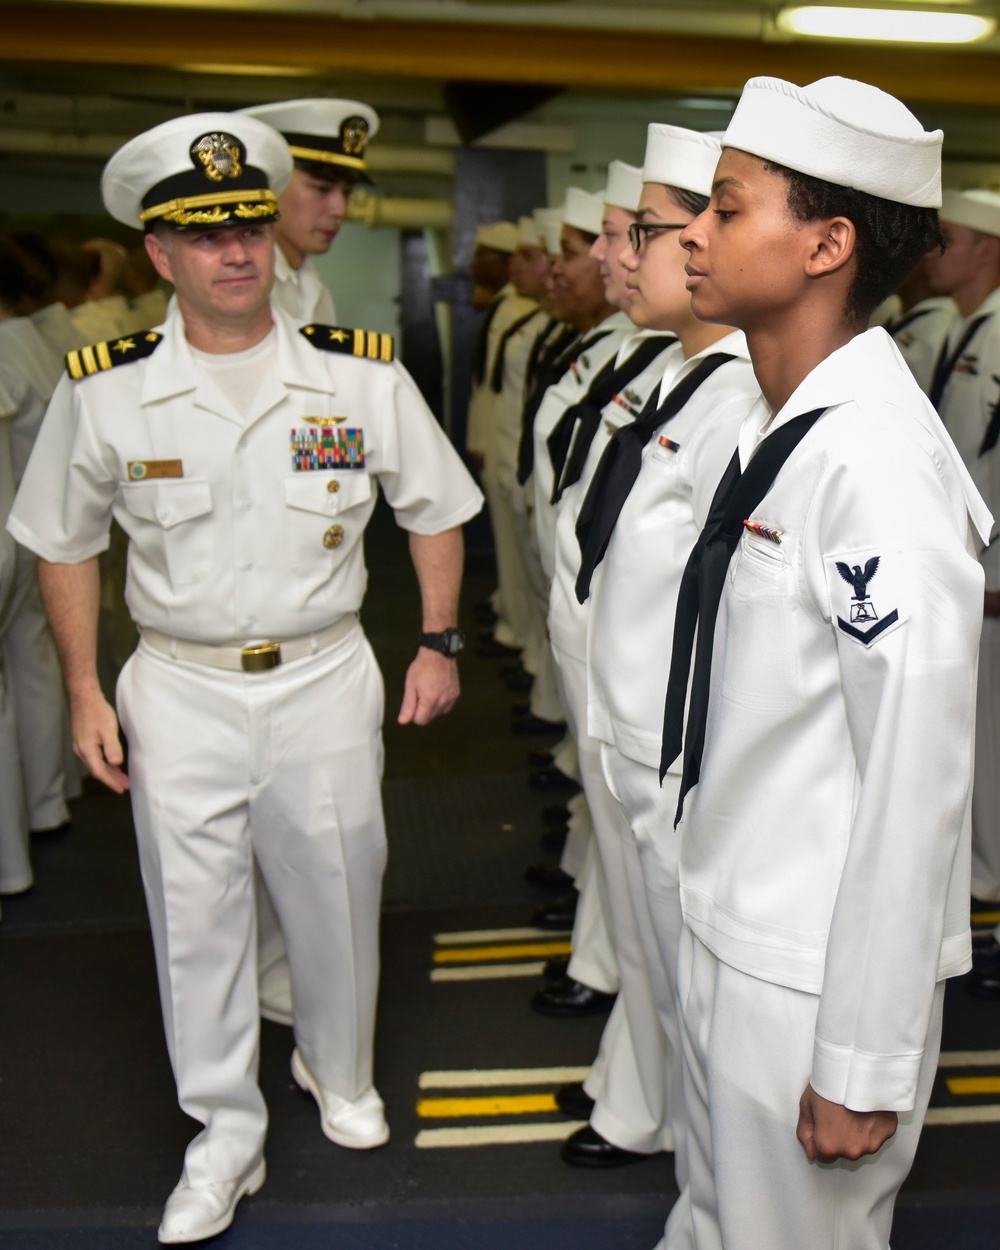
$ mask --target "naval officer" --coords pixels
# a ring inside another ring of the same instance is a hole
[[[930,248],[939,244],[941,131],[929,133],[899,101],[866,84],[830,77],[804,88],[769,77],[748,82],[724,138],[709,209],[682,231],[693,310],[702,320],[743,328],[762,394],[748,414],[678,592],[660,772],[683,751],[679,874],[684,923],[677,966],[690,1186],[668,1221],[665,1244],[709,1250],[795,1250],[822,1244],[886,1250],[896,1194],[912,1163],[937,1064],[945,978],[969,969],[969,837],[977,654],[984,580],[971,537],[988,538],[992,520],[951,441],[884,329],[866,329],[871,311]]]
[[[333,295],[319,275],[313,257],[327,254],[345,219],[351,192],[358,183],[370,183],[366,155],[368,145],[379,129],[379,116],[369,105],[351,99],[317,98],[292,100],[249,107],[239,112],[270,124],[284,136],[294,160],[293,173],[279,200],[280,218],[275,224],[275,280],[271,299],[300,322],[336,323]]]
[[[147,228],[146,247],[160,275],[175,285],[179,309],[162,330],[72,353],[45,420],[8,525],[17,539],[40,555],[41,584],[69,691],[76,749],[95,775],[117,792],[130,788],[170,1055],[182,1108],[204,1126],[187,1148],[181,1180],[167,1201],[158,1237],[168,1243],[197,1241],[228,1227],[239,1199],[264,1184],[267,1113],[257,1082],[258,1041],[253,860],[264,875],[287,941],[295,1003],[294,1078],[319,1104],[323,1133],[341,1146],[364,1149],[386,1142],[389,1132],[372,1074],[379,896],[386,849],[380,798],[382,681],[357,617],[366,582],[362,538],[380,488],[406,531],[424,605],[421,644],[407,674],[399,721],[424,723],[450,708],[458,695],[456,614],[462,555],[461,527],[481,506],[481,497],[384,335],[295,322],[269,301],[274,253],[272,226],[292,164],[283,138],[257,119],[212,113],[176,119],[135,138],[111,158],[101,179],[105,204],[118,221]],[[98,557],[114,514],[130,538],[128,603],[142,636],[118,683],[118,711],[130,748],[126,777],[115,713],[101,695],[95,668]]]

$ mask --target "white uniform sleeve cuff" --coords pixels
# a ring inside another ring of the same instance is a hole
[[[898,1055],[877,1055],[835,1045],[816,1037],[811,1080],[812,1088],[824,1098],[851,1110],[864,1112],[882,1110],[900,1112],[911,1110],[915,1102],[922,1052]]]

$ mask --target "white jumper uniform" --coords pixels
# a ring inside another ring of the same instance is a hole
[[[729,565],[717,622],[701,783],[689,794],[681,827],[680,888],[685,923],[678,974],[684,1055],[690,1189],[667,1223],[666,1245],[686,1244],[693,1225],[697,1250],[796,1250],[817,1245],[886,1250],[895,1194],[910,1168],[936,1067],[944,979],[970,967],[968,894],[973,722],[983,579],[972,536],[988,537],[992,520],[945,432],[884,331],[871,329],[829,356],[809,374],[777,415],[759,401],[740,430],[740,462],[745,467],[760,441],[798,415],[825,407],[748,522]],[[820,1096],[858,1111],[897,1111],[899,1130],[877,1155],[856,1163],[810,1164],[796,1138],[799,1099],[809,1082]]]
[[[952,370],[939,405],[941,416],[981,494],[995,517],[1000,517],[1000,440],[988,449],[982,446],[994,419],[1000,422],[1000,288],[992,293],[968,318],[956,318],[948,336],[949,354],[972,321],[985,315],[989,318],[976,332]],[[984,618],[979,669],[979,693],[976,724],[976,782],[973,801],[972,895],[984,901],[1000,902],[1000,617]],[[980,550],[987,591],[1000,591],[1000,541],[994,541]]]
[[[640,931],[649,925],[644,896],[637,911],[625,862],[628,853],[619,809],[602,771],[598,742],[587,732],[587,638],[590,603],[579,604],[575,591],[581,553],[575,530],[579,512],[604,451],[614,431],[632,421],[664,377],[676,373],[679,351],[673,339],[665,339],[662,352],[604,407],[579,480],[566,488],[556,507],[554,572],[550,596],[549,635],[565,695],[569,722],[577,742],[581,776],[593,822],[597,859],[583,885],[597,890],[607,917],[620,977],[619,1004],[625,1018],[610,1020],[604,1034],[599,1058],[585,1088],[596,1101],[590,1123],[601,1136],[621,1148],[648,1154],[675,1148],[668,1120],[666,1081],[668,1063],[664,1036],[653,999],[647,953],[656,943]],[[617,370],[653,332],[633,330],[620,344],[613,361]],[[575,953],[568,974],[590,984]],[[581,946],[579,931],[586,913],[580,908],[581,925],[574,925],[574,952]]]
[[[30,887],[33,881],[30,857],[28,821],[24,798],[14,713],[3,664],[0,662],[0,894],[20,892]],[[0,518],[5,520],[13,502],[16,488],[10,445],[10,421],[0,416]],[[16,545],[5,529],[0,534],[0,641],[5,631],[10,594],[15,575]],[[16,405],[0,378],[0,414],[15,412]]]
[[[258,1041],[253,860],[257,859],[280,918],[292,969],[296,1045],[321,1086],[350,1101],[370,1087],[378,960],[378,908],[385,847],[380,797],[382,681],[356,617],[366,585],[362,537],[381,488],[403,529],[432,536],[462,524],[478,511],[482,499],[404,368],[316,349],[285,315],[274,308],[273,354],[257,396],[243,410],[194,363],[180,317],[172,317],[151,357],[58,387],[8,525],[18,539],[49,561],[79,564],[105,548],[112,513],[130,536],[128,605],[144,636],[118,682],[119,713],[129,744],[131,795],[158,969],[166,1033],[182,1108],[205,1126],[186,1153],[185,1177],[192,1186],[240,1175],[260,1157],[268,1116],[256,1081]],[[183,644],[253,644],[291,638],[305,653],[265,672],[224,671]]]
[[[957,315],[957,307],[949,296],[936,296],[922,300],[886,327],[923,392],[929,394],[939,352]]]
[[[599,741],[609,787],[621,806],[620,855],[636,918],[661,1032],[667,1108],[676,1148],[678,1184],[685,1183],[683,1093],[676,1005],[676,963],[682,923],[677,870],[678,846],[672,825],[680,777],[672,771],[659,783],[660,744],[677,590],[691,550],[705,522],[718,483],[735,449],[740,425],[759,393],[743,334],[736,331],[685,361],[679,347],[660,387],[659,401],[706,357],[723,352],[735,357],[708,377],[683,408],[647,443],[640,472],[622,510],[592,585],[587,640],[588,725],[592,737]]]

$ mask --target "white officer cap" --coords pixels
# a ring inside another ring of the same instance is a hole
[[[638,210],[643,182],[642,169],[616,160],[611,162],[608,167],[608,183],[604,193],[604,203],[634,213]]]
[[[722,143],[716,136],[672,125],[653,123],[648,126],[647,139],[642,176],[642,181],[675,187],[705,196],[710,196],[716,167],[722,150]]]
[[[533,215],[538,226],[543,245],[550,256],[559,254],[561,247],[561,230],[563,222],[563,214],[561,206],[554,208],[540,208],[535,210]]]
[[[579,187],[567,187],[563,208],[563,224],[593,235],[598,235],[602,232],[605,195],[603,190],[596,193],[587,192]]]
[[[501,221],[478,226],[475,235],[475,247],[481,247],[507,253],[512,253],[516,251],[518,246],[518,227],[512,222]]]
[[[903,204],[937,209],[941,203],[941,167],[942,131],[925,132],[920,122],[899,100],[873,86],[841,77],[827,77],[802,88],[773,76],[749,79],[727,129],[724,144],[816,178]]]
[[[240,114],[264,121],[283,134],[297,166],[316,176],[333,181],[350,174],[369,183],[365,154],[366,146],[379,130],[379,117],[375,110],[363,102],[347,99],[316,98],[293,100],[254,106],[239,110]]]
[[[130,140],[111,157],[102,172],[101,191],[106,209],[118,221],[138,229],[160,220],[177,229],[230,226],[257,221],[269,223],[279,219],[277,196],[288,183],[294,166],[286,143],[273,128],[253,118],[222,112],[187,115],[164,123]]]
[[[521,216],[518,221],[518,245],[541,248],[543,243],[537,222],[533,216]]]
[[[962,192],[945,189],[940,214],[941,219],[991,236],[1000,237],[1000,194],[985,190],[976,189]]]

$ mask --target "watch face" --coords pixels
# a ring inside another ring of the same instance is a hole
[[[457,629],[445,631],[444,638],[446,654],[453,657],[457,656],[464,648],[464,637],[463,632]]]

